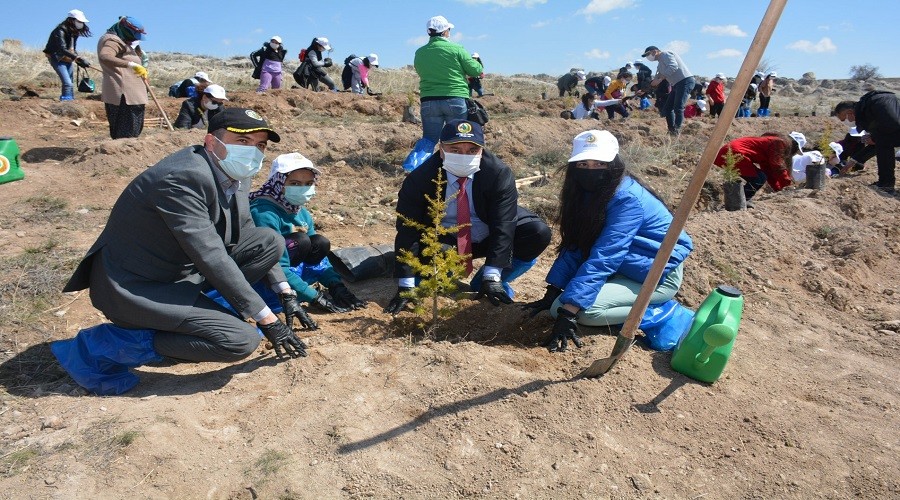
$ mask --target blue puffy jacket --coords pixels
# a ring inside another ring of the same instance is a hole
[[[559,255],[548,273],[547,282],[564,290],[560,298],[562,303],[575,305],[584,310],[594,304],[600,289],[613,274],[620,274],[639,283],[644,281],[673,218],[663,203],[629,176],[625,176],[607,206],[606,224],[585,260],[579,249],[569,249]],[[694,247],[690,238],[683,230],[665,268],[663,278],[686,259]]]

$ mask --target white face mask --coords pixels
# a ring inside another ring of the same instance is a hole
[[[74,20],[74,27],[79,30],[83,29],[85,25],[83,24],[85,23],[76,20],[75,22]]]
[[[843,123],[849,127],[852,128],[856,126],[855,121],[851,121],[848,117],[847,119],[842,120],[842,124]]]
[[[273,50],[278,50],[280,46],[280,43],[270,42],[269,45]]]
[[[479,171],[482,155],[467,155],[443,152],[443,168],[448,172],[458,177],[468,177]]]
[[[206,100],[203,105],[204,109],[205,109],[209,111],[215,110],[219,108],[219,104],[209,100]]]
[[[226,147],[226,156],[224,159],[220,158],[213,152],[213,156],[217,159],[222,170],[231,178],[237,180],[245,180],[251,178],[258,173],[261,168],[264,157],[263,153],[257,147],[244,145],[226,144],[219,139],[215,137],[214,138]]]
[[[654,62],[657,60],[657,56],[654,54],[650,54],[646,56],[646,59],[649,61]]]

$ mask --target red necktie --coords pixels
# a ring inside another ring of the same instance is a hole
[[[458,179],[459,189],[456,200],[457,212],[457,225],[460,226],[457,235],[457,246],[459,255],[469,255],[465,262],[466,275],[469,275],[473,269],[472,261],[471,218],[468,194],[466,190],[466,182],[468,178],[463,177]]]

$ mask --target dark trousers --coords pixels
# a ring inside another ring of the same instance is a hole
[[[711,105],[710,110],[710,115],[713,117],[720,115],[724,107],[724,103],[715,103]]]
[[[621,104],[614,104],[616,105],[607,106],[605,107],[607,113],[608,119],[613,120],[616,113],[620,114],[623,118],[627,118],[629,116],[629,112],[625,106]]]
[[[524,261],[530,261],[538,257],[546,248],[549,244],[551,239],[551,231],[548,225],[538,216],[532,212],[522,207],[518,207],[517,218],[517,223],[513,239],[513,258]],[[473,244],[473,258],[485,257],[488,253],[487,239]]]
[[[189,315],[173,331],[156,331],[154,338],[154,348],[158,354],[178,360],[200,362],[208,361],[227,362],[239,360],[252,354],[261,340],[255,327],[219,305],[205,295],[199,294]],[[230,252],[248,283],[255,283],[263,279],[269,270],[278,263],[284,249],[281,236],[267,228],[241,228],[241,239]],[[121,327],[139,329],[145,326],[130,323],[129,319],[109,317],[112,322]]]
[[[880,142],[875,144],[875,149],[878,171],[878,175],[877,186],[891,188],[895,187],[895,170],[896,160],[894,148],[900,146],[900,138],[896,138],[892,141],[880,138]]]
[[[105,109],[109,125],[110,137],[113,139],[137,137],[141,134],[143,127],[145,109],[145,105],[130,105],[126,104],[125,96],[122,94],[119,105],[105,104]]]
[[[315,234],[311,236],[304,232],[298,232],[285,237],[285,240],[288,251],[291,266],[296,267],[302,263],[312,265],[317,264],[329,254],[330,250],[330,240],[319,234]]]
[[[767,177],[763,171],[758,170],[756,176],[752,177],[741,176],[745,181],[744,189],[745,195],[745,199],[749,201],[756,192],[766,184]]]
[[[767,96],[760,94],[759,95],[759,108],[768,109],[770,104],[771,96]]]

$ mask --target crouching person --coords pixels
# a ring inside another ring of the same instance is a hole
[[[316,193],[316,186],[322,171],[300,153],[281,154],[273,161],[269,177],[260,189],[250,194],[250,208],[252,216],[258,226],[271,228],[284,237],[285,245],[279,260],[279,264],[292,290],[296,292],[299,300],[316,306],[324,312],[338,313],[364,308],[366,303],[355,296],[344,284],[327,259],[330,248],[329,240],[315,231],[312,217],[306,205]],[[257,286],[263,296],[273,305],[277,304],[277,297],[263,287]],[[312,286],[317,282],[327,288],[328,294]]]
[[[443,126],[438,151],[406,177],[399,192],[397,206],[398,214],[425,225],[430,224],[428,197],[435,194],[434,180],[441,174],[446,180],[444,198],[447,202],[445,215],[442,220],[443,227],[461,226],[457,234],[450,234],[440,240],[447,245],[456,247],[460,254],[486,258],[485,264],[472,278],[470,287],[495,305],[512,303],[513,291],[509,283],[529,270],[550,242],[551,234],[549,227],[535,214],[519,206],[513,172],[504,162],[485,148],[483,130],[479,124],[465,120],[452,120]],[[415,276],[408,266],[396,265],[395,275],[398,279],[398,290],[384,311],[396,315],[411,301],[402,294],[415,288]],[[418,256],[423,246],[422,236],[416,229],[406,226],[398,216],[395,249],[398,255],[403,248]],[[466,276],[473,270],[471,258],[466,263]]]
[[[268,141],[279,142],[281,137],[254,110],[230,108],[212,117],[203,145],[189,147],[171,154],[133,179],[116,202],[104,229],[63,290],[74,291],[89,288],[92,304],[112,322],[80,331],[75,338],[52,343],[51,350],[76,383],[97,394],[120,394],[133,388],[139,380],[128,368],[162,360],[231,362],[245,358],[255,351],[260,341],[257,325],[279,355],[306,356],[306,346],[271,310],[250,284],[263,279],[280,295],[288,316],[302,310],[278,263],[284,248],[283,238],[269,228],[258,228],[252,221],[245,187],[259,170]],[[203,293],[215,288],[240,315],[235,315]]]
[[[558,255],[546,278],[548,285],[543,299],[524,305],[533,315],[547,309],[556,320],[551,334],[544,345],[551,351],[565,351],[570,340],[579,348],[583,345],[578,335],[578,325],[593,326],[619,325],[625,322],[672,221],[672,215],[655,194],[626,172],[625,164],[618,152],[618,140],[608,131],[590,130],[575,136],[572,155],[567,164],[560,198],[559,223],[561,238],[557,251]],[[683,230],[668,260],[662,279],[651,297],[650,306],[667,304],[666,310],[682,309],[673,299],[682,282],[683,263],[692,249],[691,239]],[[649,309],[639,327],[646,332],[674,315],[656,315]]]

